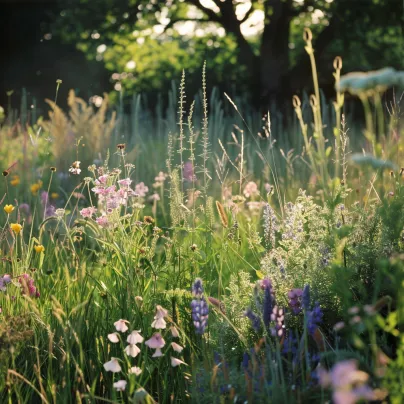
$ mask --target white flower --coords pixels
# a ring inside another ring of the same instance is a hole
[[[131,367],[128,372],[130,374],[135,374],[137,376],[141,374],[142,373],[142,369],[138,367],[134,366],[136,367]]]
[[[114,332],[115,333],[108,334],[108,339],[113,343],[118,343],[119,341],[118,333]]]
[[[129,344],[133,344],[142,343],[144,339],[140,334],[139,331],[133,330],[130,335],[127,337],[127,341]]]
[[[174,342],[173,343],[172,341],[171,346],[174,350],[175,351],[179,353],[181,353],[184,348],[178,344]]]
[[[151,323],[152,328],[161,329],[165,329],[166,327],[166,323],[163,317],[161,317],[155,316],[155,320]]]
[[[127,383],[125,380],[120,380],[117,382],[113,383],[113,387],[118,391],[124,391],[126,387]]]
[[[158,348],[154,351],[156,352],[152,355],[153,358],[158,357],[164,356],[163,355],[163,354],[160,348]]]
[[[179,359],[174,357],[171,357],[171,365],[172,367],[176,367],[182,364],[187,365],[186,363]]]
[[[129,329],[128,328],[126,324],[127,323],[129,323],[129,321],[121,319],[114,323],[114,325],[117,331],[121,332],[125,332]]]
[[[110,371],[114,373],[120,372],[121,370],[121,368],[117,359],[112,357],[110,361],[105,363],[103,366],[106,371]]]
[[[126,354],[135,358],[140,352],[140,348],[136,347],[138,346],[134,344],[131,344],[127,346],[124,351],[125,351]]]

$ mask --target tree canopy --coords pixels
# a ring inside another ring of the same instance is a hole
[[[238,91],[248,91],[255,103],[263,105],[306,86],[311,70],[302,39],[303,28],[309,26],[314,34],[314,46],[321,74],[331,77],[332,61],[336,55],[349,56],[344,62],[345,70],[377,68],[388,65],[399,67],[403,59],[403,17],[401,0],[169,0],[164,1],[126,0],[64,0],[54,28],[67,42],[73,42],[90,57],[106,65],[117,90],[123,88],[128,92],[164,90],[171,79],[178,78],[183,68],[191,72],[201,68],[203,60],[207,59],[212,82],[228,88],[235,86]]]

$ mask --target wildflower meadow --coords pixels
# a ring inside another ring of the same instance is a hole
[[[311,64],[311,92],[288,98],[290,113],[280,114],[269,109],[261,114],[248,107],[243,100],[209,87],[208,60],[199,67],[200,92],[188,91],[187,71],[183,71],[170,91],[167,105],[152,113],[140,94],[134,95],[129,107],[105,94],[97,107],[70,90],[66,107],[61,107],[60,90],[63,80],[57,82],[46,113],[22,117],[24,107],[17,114],[5,106],[0,109],[0,161],[2,165],[0,188],[0,403],[246,403],[403,403],[404,395],[404,127],[402,115],[404,72],[391,68],[344,75],[342,58],[331,60],[334,91],[328,99],[318,85],[313,34],[306,27],[303,37],[305,56]],[[357,104],[356,115],[348,108],[347,100]]]

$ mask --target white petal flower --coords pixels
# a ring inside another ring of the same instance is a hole
[[[174,342],[172,342],[171,345],[174,350],[175,351],[179,353],[181,353],[184,348],[178,344]]]
[[[108,334],[108,339],[113,343],[117,343],[119,342],[119,338],[118,333],[114,332],[115,333]]]
[[[124,391],[126,387],[127,383],[128,382],[124,380],[120,380],[117,382],[113,383],[113,387],[118,391]]]
[[[127,346],[124,351],[125,351],[126,354],[135,358],[140,352],[140,349],[136,346],[138,345],[131,344]]]
[[[121,368],[117,359],[115,358],[111,358],[111,360],[103,365],[105,370],[108,371],[112,371],[110,372],[116,373],[121,371]]]
[[[128,328],[126,324],[127,323],[129,323],[129,321],[122,319],[120,319],[114,323],[114,325],[117,331],[121,332],[125,332],[129,329]]]
[[[142,369],[138,367],[134,366],[136,367],[131,367],[128,372],[130,374],[135,374],[137,376],[141,374],[142,373]]]
[[[186,363],[179,359],[174,357],[171,357],[171,365],[172,367],[176,367],[182,364],[187,365]]]
[[[144,339],[140,334],[140,331],[133,330],[130,335],[127,337],[127,341],[129,344],[133,344],[142,343]]]
[[[155,316],[155,320],[151,323],[152,328],[161,329],[165,329],[166,327],[166,323],[163,317],[161,317]]]
[[[155,352],[152,356],[154,358],[163,356],[163,354],[160,348],[157,348]]]

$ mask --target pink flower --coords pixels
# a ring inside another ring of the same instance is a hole
[[[108,339],[113,343],[118,343],[119,341],[119,334],[115,332],[114,333],[108,334]]]
[[[120,319],[114,323],[114,325],[117,331],[121,332],[125,332],[129,329],[128,328],[126,324],[130,322],[129,321],[122,319]]]
[[[81,215],[85,218],[91,218],[97,211],[98,210],[94,207],[86,207],[88,208],[83,208],[80,212]]]
[[[183,176],[184,180],[189,182],[197,180],[196,179],[196,177],[194,173],[194,169],[192,161],[188,161],[184,164],[183,171]]]
[[[124,391],[126,388],[127,382],[124,380],[120,380],[117,382],[113,383],[113,387],[118,391]]]
[[[129,187],[131,185],[132,181],[131,179],[127,178],[125,179],[119,180],[118,183],[121,187]]]
[[[186,363],[179,359],[174,357],[171,357],[171,365],[172,367],[176,367],[182,364],[184,365],[188,365]]]
[[[145,342],[145,345],[152,349],[160,349],[164,347],[165,345],[165,341],[161,335],[160,333],[155,333],[150,339]]]
[[[96,181],[95,179],[95,184],[98,185],[105,185],[107,183],[108,175],[104,175],[100,176]]]
[[[135,186],[135,192],[141,197],[145,197],[149,189],[147,186],[146,187],[143,181]]]
[[[170,326],[171,333],[173,338],[177,338],[179,337],[179,333],[176,327],[174,326]]]
[[[152,194],[149,198],[148,197],[149,201],[155,202],[153,201],[160,201],[160,195],[157,193]]]
[[[248,198],[259,194],[257,184],[254,182],[251,181],[246,184],[246,185],[243,192],[245,197]]]
[[[130,356],[134,358],[139,354],[141,350],[140,349],[137,345],[133,344],[129,344],[124,350],[127,355]]]
[[[141,336],[139,331],[134,330],[134,331],[131,332],[127,338],[127,342],[130,344],[134,344],[141,343],[143,342],[144,338]]]
[[[121,368],[117,359],[112,357],[110,361],[105,363],[103,366],[106,371],[110,371],[114,373],[120,372],[121,370]]]
[[[107,216],[104,215],[99,217],[96,220],[96,222],[100,227],[105,228],[109,226],[109,221]]]
[[[163,354],[160,348],[158,348],[154,351],[156,352],[152,355],[152,358],[160,357],[164,355]]]
[[[161,171],[160,171],[158,175],[155,177],[155,181],[161,183],[163,183],[165,180],[167,176],[168,175]]]
[[[175,351],[179,353],[181,353],[184,348],[178,344],[174,342],[173,343],[172,341],[171,346],[173,349]]]
[[[136,367],[131,367],[128,372],[130,374],[135,374],[137,376],[141,374],[142,373],[142,369],[138,367],[134,366]]]

